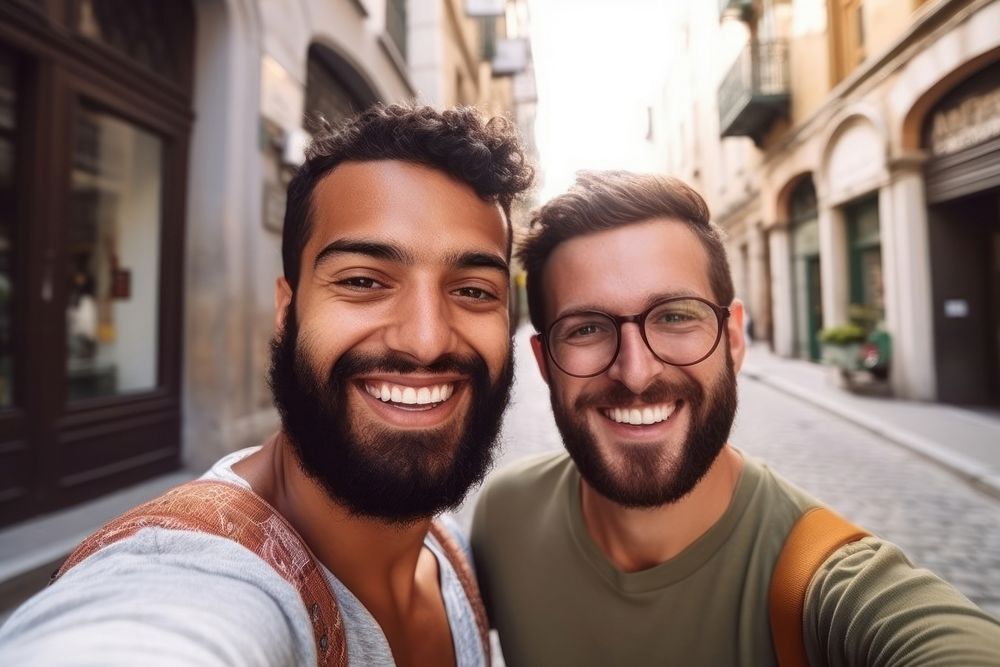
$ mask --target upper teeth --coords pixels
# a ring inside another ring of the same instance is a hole
[[[613,408],[604,410],[604,415],[618,423],[624,423],[632,425],[647,425],[657,423],[668,419],[672,413],[676,408],[676,403],[648,406],[641,408]]]
[[[406,404],[427,404],[443,402],[449,399],[455,390],[453,384],[445,384],[434,386],[428,386],[416,388],[407,386],[384,383],[379,384],[365,383],[366,391],[374,397],[385,402],[392,402]]]

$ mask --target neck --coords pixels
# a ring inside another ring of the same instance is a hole
[[[724,514],[730,503],[743,466],[742,456],[728,444],[722,451],[706,474],[690,493],[676,502],[651,508],[636,509],[625,507],[606,498],[581,479],[581,508],[585,526],[591,537],[614,566],[625,572],[634,572],[650,568],[674,558],[711,528]]]
[[[234,465],[234,471],[249,482],[254,491],[270,503],[297,531],[320,562],[325,566],[376,616],[404,613],[413,603],[418,575],[418,563],[421,559],[424,538],[430,525],[430,519],[402,525],[389,523],[382,520],[354,515],[301,470],[291,442],[284,433],[280,433],[257,452]]]

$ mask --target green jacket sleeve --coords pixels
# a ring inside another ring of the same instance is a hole
[[[875,537],[869,537],[840,549],[826,561],[814,577],[807,592],[804,613],[804,638],[810,664],[838,666],[843,665],[927,666],[958,665],[969,667],[980,665],[1000,666],[1000,623],[930,571],[913,567],[898,547]]]

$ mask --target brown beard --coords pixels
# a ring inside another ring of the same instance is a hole
[[[556,422],[566,447],[584,480],[600,494],[612,501],[629,508],[651,508],[675,502],[687,495],[707,473],[727,442],[737,409],[737,396],[734,364],[727,344],[726,353],[726,366],[712,385],[707,396],[704,388],[689,376],[671,384],[660,380],[638,396],[619,383],[599,393],[579,396],[571,410],[558,403],[555,392],[550,389],[550,398]],[[599,450],[594,436],[581,416],[591,408],[633,405],[637,397],[647,405],[680,400],[690,412],[688,432],[677,460],[671,461],[661,448],[642,446],[626,446],[615,448],[613,462]]]
[[[409,523],[458,506],[472,486],[481,482],[491,465],[512,382],[512,355],[507,361],[497,381],[491,385],[485,360],[478,356],[446,356],[424,368],[391,351],[375,357],[347,351],[322,378],[312,369],[298,344],[298,328],[290,305],[284,333],[272,339],[269,378],[275,404],[303,472],[322,486],[328,495],[355,515],[380,519],[392,523]],[[357,429],[347,403],[353,377],[370,372],[418,372],[457,372],[468,377],[472,398],[467,417],[460,426],[447,426],[422,432],[401,432],[386,428],[372,427]]]

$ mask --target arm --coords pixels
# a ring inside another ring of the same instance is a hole
[[[955,589],[927,570],[914,568],[897,546],[872,536],[841,548],[820,568],[807,591],[804,615],[804,640],[811,664],[848,665],[959,665],[966,666],[1000,664],[1000,622],[978,608]]]
[[[179,531],[146,529],[133,537],[106,548],[76,566],[54,585],[45,589],[20,607],[0,631],[0,664],[86,665],[287,665],[315,663],[315,656],[302,653],[311,650],[311,627],[295,591],[265,563],[244,548],[221,538]]]

